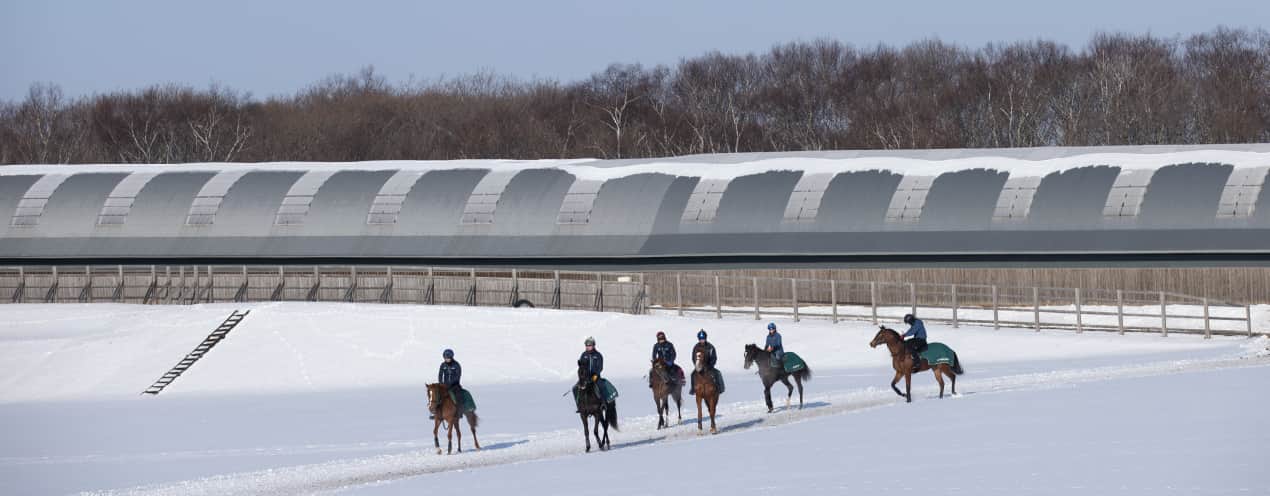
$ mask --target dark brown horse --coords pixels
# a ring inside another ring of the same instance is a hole
[[[669,413],[670,399],[673,399],[678,411],[678,420],[682,422],[682,384],[673,377],[671,372],[661,360],[653,360],[649,375],[653,397],[659,416],[658,429],[670,426],[668,419]]]
[[[710,434],[718,434],[715,419],[717,406],[720,394],[716,385],[713,374],[714,370],[701,355],[699,351],[694,358],[694,378],[696,402],[698,411],[698,427],[700,432],[703,428],[703,411],[702,407],[703,401],[708,409],[711,422]]]
[[[590,435],[588,417],[595,417],[594,432],[598,446],[602,451],[608,449],[610,445],[608,430],[611,426],[617,432],[618,424],[616,406],[615,402],[604,402],[597,396],[596,389],[600,387],[598,383],[592,381],[589,373],[583,364],[579,362],[578,381],[574,388],[577,400],[577,408],[583,425],[587,453],[591,450]],[[603,426],[603,435],[601,436],[600,430]]]
[[[898,331],[880,325],[880,330],[870,344],[874,349],[882,343],[887,346],[892,356],[892,363],[895,373],[891,386],[897,394],[906,398],[906,402],[911,402],[911,376],[915,372],[912,356]],[[964,373],[957,357],[953,352],[953,364],[939,364],[932,368],[927,361],[922,361],[916,372],[932,370],[940,388],[940,399],[944,394],[944,383],[943,376],[947,376],[951,382],[951,393],[956,395],[956,376]],[[901,377],[905,379],[906,387],[902,393],[896,386]]]
[[[460,409],[445,384],[427,384],[429,404],[429,410],[434,416],[434,443],[437,449],[437,453],[441,455],[441,449],[439,444],[438,431],[443,421],[447,424],[447,453],[452,453],[455,439],[457,435],[458,452],[462,453],[461,438],[461,429],[458,425],[460,418]],[[476,451],[481,449],[476,434],[479,418],[474,410],[462,413],[468,421]]]
[[[785,371],[783,367],[772,367],[771,362],[771,353],[751,343],[745,346],[745,359],[744,368],[748,370],[753,365],[757,363],[759,375],[762,381],[764,388],[765,401],[768,408],[768,413],[773,412],[773,405],[770,390],[773,385],[778,381],[782,382],[788,389],[786,408],[789,408],[794,388],[789,382],[788,377],[793,376],[796,384],[800,399],[799,406],[803,408],[803,381],[811,381],[812,375],[810,366],[792,374]]]

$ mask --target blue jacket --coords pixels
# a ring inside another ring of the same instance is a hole
[[[579,360],[585,367],[589,374],[598,375],[603,371],[603,358],[601,353],[597,350],[583,352]]]
[[[652,352],[652,360],[659,360],[663,361],[668,365],[672,365],[677,355],[673,344],[668,341],[664,342],[659,342],[654,345]]]
[[[928,337],[922,320],[914,318],[914,320],[907,332],[902,337],[911,337],[925,340]]]
[[[451,363],[442,362],[439,368],[438,377],[438,383],[447,385],[452,388],[459,385],[461,377],[461,366],[457,360],[451,360]]]
[[[706,365],[710,368],[715,368],[717,361],[717,353],[715,347],[708,342],[702,343],[699,342],[694,346],[693,351],[694,360],[697,353],[701,353],[704,357],[706,361]]]
[[[783,355],[783,348],[780,332],[775,332],[768,335],[766,339],[765,350],[768,346],[772,348],[772,353],[777,356]]]

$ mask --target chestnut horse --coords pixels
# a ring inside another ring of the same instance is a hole
[[[713,370],[699,351],[694,358],[694,369],[695,393],[698,412],[698,427],[701,432],[703,428],[703,411],[702,406],[703,400],[708,410],[711,422],[710,434],[718,434],[715,419],[717,406],[720,394],[714,379]]]
[[[913,359],[900,334],[896,331],[881,325],[880,330],[869,345],[874,348],[881,344],[886,344],[892,356],[892,364],[896,374],[890,386],[897,394],[906,398],[906,402],[911,402],[911,377],[914,372]],[[954,351],[952,364],[938,364],[933,367],[923,360],[916,372],[932,370],[940,388],[940,399],[944,394],[944,383],[943,376],[947,376],[951,382],[951,393],[956,395],[956,376],[964,373],[957,356]],[[906,384],[905,392],[900,392],[896,385],[902,376]]]
[[[658,428],[671,427],[668,420],[669,414],[670,399],[673,399],[678,411],[678,420],[682,423],[682,388],[683,384],[677,381],[671,376],[672,371],[667,368],[662,360],[653,360],[649,376],[654,401],[659,415]]]
[[[453,453],[454,436],[457,436],[458,452],[462,453],[461,438],[461,429],[458,424],[460,419],[460,409],[451,395],[448,387],[444,384],[427,384],[429,404],[429,410],[434,416],[434,443],[437,449],[437,454],[441,454],[441,449],[439,444],[438,431],[443,421],[447,424],[447,453]],[[475,411],[469,411],[462,414],[468,421],[475,447],[479,452],[480,448],[475,429],[478,425],[479,419]]]

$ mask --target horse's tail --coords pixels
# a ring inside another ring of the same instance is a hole
[[[472,429],[477,428],[479,423],[479,417],[475,411],[470,411],[465,414],[468,421]]]
[[[962,368],[958,356],[954,351],[953,356],[953,371],[956,375],[960,375],[964,374],[964,370]]]
[[[793,374],[800,380],[803,382],[809,382],[813,376],[811,368],[804,365],[803,369]]]
[[[619,431],[617,412],[616,402],[609,402],[606,407],[605,418],[607,425],[615,431]]]

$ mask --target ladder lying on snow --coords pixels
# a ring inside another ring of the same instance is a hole
[[[141,394],[156,395],[171,383],[225,337],[251,310],[239,313],[236,309],[229,317],[200,343],[195,349],[184,357],[179,363],[166,373]]]

